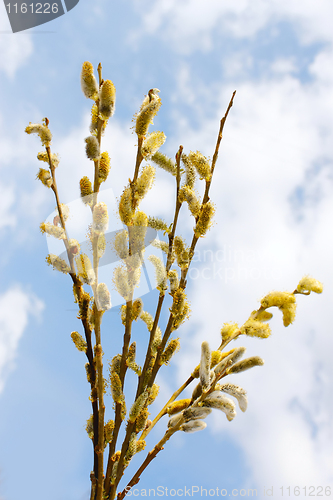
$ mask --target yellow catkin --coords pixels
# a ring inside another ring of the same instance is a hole
[[[52,186],[53,182],[51,174],[48,170],[40,168],[38,173],[36,177],[38,179],[46,186],[49,188]]]
[[[86,427],[86,431],[90,439],[93,439],[94,435],[93,426],[93,417],[92,413],[87,421]]]
[[[115,425],[113,420],[110,420],[105,424],[104,429],[104,434],[105,444],[109,443],[112,439],[113,434],[114,426]]]
[[[141,439],[137,441],[136,446],[136,453],[140,453],[139,452],[144,450],[146,446],[146,441],[142,439]]]
[[[161,104],[161,100],[157,94],[160,91],[157,89],[151,89],[148,93],[148,95],[143,104],[136,118],[136,123],[135,130],[139,138],[146,136],[150,124],[153,124],[153,119],[159,111]]]
[[[48,147],[50,146],[52,138],[52,134],[48,127],[46,125],[29,123],[29,124],[24,131],[28,134],[32,134],[36,133],[39,137],[43,146]]]
[[[98,176],[99,182],[104,182],[106,181],[110,171],[110,158],[108,152],[103,152],[101,155],[99,165]]]
[[[88,61],[83,63],[81,74],[81,88],[85,96],[86,97],[95,100],[98,98],[98,85],[96,79],[94,75],[93,65]]]
[[[95,205],[93,212],[93,230],[97,233],[102,233],[106,231],[108,227],[108,219],[109,221],[107,206],[104,202],[100,202]]]
[[[149,216],[148,219],[148,226],[158,231],[162,231],[165,233],[169,234],[170,232],[170,227],[161,219],[154,217]]]
[[[161,168],[166,171],[170,173],[172,174],[170,175],[176,176],[177,174],[177,168],[175,164],[172,160],[162,153],[158,151],[151,157],[152,161]]]
[[[80,181],[80,190],[82,201],[87,205],[91,204],[92,200],[92,195],[93,191],[91,182],[87,176],[84,176]]]
[[[129,274],[124,267],[120,266],[119,266],[114,270],[113,281],[114,283],[117,291],[126,301],[130,299],[130,290],[131,292],[129,281]]]
[[[206,157],[205,157],[198,151],[194,152],[190,152],[188,156],[189,161],[193,164],[199,175],[200,179],[210,180],[211,174],[211,169],[208,161]]]
[[[298,293],[310,292],[312,291],[319,294],[322,293],[323,289],[323,284],[319,281],[309,276],[304,276],[300,281],[298,284],[297,289]]]
[[[182,202],[186,201],[188,205],[190,211],[193,216],[196,217],[200,214],[201,203],[193,189],[192,189],[187,186],[185,186],[180,189],[179,196],[179,201]]]
[[[86,342],[78,332],[75,331],[71,333],[71,337],[76,347],[79,351],[86,352],[87,350],[87,344]]]
[[[69,273],[70,272],[70,268],[66,262],[66,261],[62,259],[56,255],[52,254],[49,254],[46,258],[46,263],[47,261],[48,265],[52,265],[54,270],[57,270],[65,274]]]
[[[129,413],[129,422],[133,423],[139,415],[141,412],[146,403],[146,402],[148,395],[147,391],[144,391],[136,400],[133,404]]]
[[[123,400],[123,395],[121,381],[119,375],[115,372],[114,371],[110,373],[110,382],[111,392],[113,399],[115,403],[121,403]]]
[[[202,237],[204,237],[211,226],[213,217],[215,212],[215,210],[214,205],[210,202],[208,202],[203,205],[196,225],[194,231],[195,235],[197,238]]]
[[[165,293],[168,287],[167,286],[167,276],[166,269],[164,265],[164,264],[160,258],[154,255],[149,255],[148,259],[154,266],[157,286],[157,290],[159,290],[161,295],[165,295]]]
[[[132,319],[136,321],[137,321],[143,309],[143,302],[141,298],[137,298],[139,299],[135,299],[132,306]]]
[[[150,390],[149,395],[147,401],[147,406],[151,405],[155,400],[159,393],[159,389],[160,387],[155,383],[154,383]]]
[[[113,115],[115,108],[116,90],[114,85],[111,80],[105,80],[99,92],[99,115],[102,120],[107,120]]]
[[[151,331],[153,326],[154,321],[152,316],[151,315],[151,314],[146,311],[142,311],[140,315],[140,319],[145,323],[148,329],[148,331]]]
[[[264,322],[270,320],[273,316],[273,314],[265,310],[256,310],[251,313],[251,317],[256,320]]]
[[[65,239],[66,235],[64,229],[60,227],[54,225],[50,223],[41,223],[40,225],[40,229],[43,234],[46,233],[53,236],[58,239]]]
[[[191,311],[189,303],[185,300],[183,307],[183,308],[180,313],[175,316],[172,328],[172,331],[174,331],[178,329],[184,322],[184,321],[190,317],[190,313]]]
[[[129,236],[129,241],[132,255],[136,255],[141,256],[141,255],[145,248],[145,238],[147,230],[148,224],[148,218],[146,214],[142,211],[136,211],[136,212],[133,218],[133,225],[130,229]]]
[[[239,333],[240,333],[240,330],[237,323],[224,323],[221,330],[221,334],[222,340],[223,342],[228,340],[232,338]]]
[[[175,293],[179,286],[179,279],[178,272],[175,270],[170,270],[168,273],[168,277],[170,285],[170,293],[173,294]]]
[[[242,372],[255,366],[261,366],[265,363],[264,362],[259,356],[252,356],[254,357],[247,358],[236,363],[232,366],[227,369],[226,372],[227,374],[238,373]]]
[[[119,215],[121,220],[124,224],[128,226],[132,224],[133,214],[133,201],[132,190],[130,187],[126,187],[123,192],[120,199],[119,206]]]
[[[76,266],[77,264],[78,273],[83,282],[89,285],[93,284],[95,280],[95,274],[90,261],[89,257],[85,254],[80,254],[75,258]]]
[[[39,161],[43,161],[49,164],[50,165],[49,157],[47,152],[40,152],[37,154],[37,158]],[[54,168],[56,168],[58,165],[60,161],[58,154],[51,153],[51,161]]]
[[[97,138],[93,135],[92,135],[85,138],[86,146],[86,153],[87,157],[91,160],[95,160],[99,159],[100,155],[100,149],[99,144]]]
[[[183,154],[182,153],[181,159],[183,164],[185,168],[185,175],[186,173],[185,180],[185,185],[192,189],[194,188],[196,180],[196,172],[195,168],[191,162],[190,161],[187,155]]]
[[[249,336],[263,338],[268,338],[271,334],[271,330],[268,324],[260,322],[260,321],[250,318],[242,325],[240,329],[241,333],[246,335]]]
[[[169,407],[168,405],[167,411],[168,415],[173,415],[185,409],[190,405],[191,401],[191,399],[189,398],[187,399],[183,399],[176,401],[174,401]]]
[[[144,158],[151,158],[151,156],[155,154],[158,150],[164,143],[166,139],[166,137],[164,133],[159,131],[155,131],[147,135],[147,136],[143,142],[141,149],[141,153]]]
[[[149,412],[147,408],[143,408],[138,416],[137,415],[136,421],[136,425],[135,430],[136,428],[136,433],[143,431],[147,423]]]
[[[178,338],[177,339],[173,339],[169,341],[164,351],[161,356],[160,361],[161,364],[165,364],[167,365],[171,359],[174,353],[179,350],[180,346],[180,342]]]
[[[173,303],[170,311],[174,317],[181,313],[182,309],[183,309],[186,298],[186,294],[182,288],[178,288],[174,294],[173,297]]]
[[[289,326],[295,320],[296,314],[296,303],[290,303],[283,306],[279,308],[283,314],[283,323],[285,327]]]
[[[135,192],[134,197],[138,200],[142,200],[146,195],[151,188],[153,184],[155,177],[155,169],[154,167],[150,165],[146,165],[143,169],[140,176],[138,178],[135,187]]]
[[[290,303],[295,303],[296,300],[294,294],[287,292],[272,292],[268,294],[261,300],[261,306],[264,308],[275,307],[273,306],[279,307],[284,306]]]

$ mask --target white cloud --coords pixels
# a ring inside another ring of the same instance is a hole
[[[1,5],[0,9],[2,9],[0,20],[0,70],[4,72],[9,78],[13,78],[18,68],[26,63],[33,51],[33,45],[30,34],[26,33],[21,33],[15,34],[11,33],[11,27],[5,10],[5,6]]]
[[[4,294],[0,295],[0,392],[2,391],[8,374],[14,367],[14,362],[20,340],[28,324],[30,315],[38,317],[44,307],[43,303],[33,294],[25,291],[18,285],[8,289]]]
[[[216,0],[210,0],[204,3],[199,0],[191,0],[187,2],[178,2],[174,0],[165,0],[160,2],[146,2],[145,8],[142,8],[142,2],[137,2],[143,21],[143,27],[137,32],[135,36],[144,36],[148,33],[162,38],[171,42],[176,51],[182,53],[189,53],[195,50],[209,51],[213,49],[213,37],[215,32],[238,39],[244,39],[253,37],[262,29],[284,22],[291,22],[297,30],[301,43],[307,44],[316,41],[332,41],[332,33],[331,20],[333,12],[332,3],[328,0],[320,0],[315,3],[310,0],[301,3],[296,0],[289,1],[273,0],[269,2],[262,0],[243,0],[235,2],[231,0],[222,1]]]
[[[1,183],[0,186],[1,197],[0,198],[0,229],[7,226],[14,227],[16,224],[16,216],[13,212],[15,211],[13,207],[15,200],[14,190],[12,188]]]

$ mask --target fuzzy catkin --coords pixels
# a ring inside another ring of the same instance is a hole
[[[115,108],[116,88],[111,80],[105,80],[102,85],[99,92],[99,115],[102,120],[107,120],[113,115]]]
[[[94,74],[93,65],[87,61],[83,63],[81,74],[81,88],[86,98],[89,98],[95,100],[98,98],[98,85]]]

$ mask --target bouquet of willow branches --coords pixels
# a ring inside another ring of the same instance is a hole
[[[284,326],[291,324],[296,316],[296,294],[322,293],[322,284],[306,275],[293,292],[271,292],[262,299],[260,306],[241,327],[234,323],[225,323],[221,330],[221,344],[212,352],[207,342],[202,343],[200,363],[185,382],[171,397],[153,420],[149,420],[149,407],[158,395],[157,374],[169,361],[179,348],[179,339],[174,337],[174,333],[191,314],[185,291],[187,274],[199,239],[205,236],[211,225],[214,213],[214,206],[209,197],[209,193],[226,119],[233,104],[234,94],[221,121],[215,151],[211,162],[198,151],[185,154],[181,145],[173,161],[158,150],[165,141],[165,135],[161,131],[147,132],[161,105],[158,89],[150,89],[135,117],[135,130],[138,140],[136,161],[133,177],[121,193],[118,210],[123,229],[117,232],[112,243],[121,263],[114,271],[113,280],[117,291],[123,299],[120,318],[124,328],[122,352],[110,358],[108,379],[104,379],[101,329],[103,316],[111,307],[111,298],[107,285],[98,279],[99,264],[107,245],[105,236],[108,226],[108,210],[106,204],[98,200],[100,185],[107,180],[110,169],[110,156],[101,149],[102,134],[115,108],[115,88],[111,80],[102,80],[102,66],[98,66],[98,83],[91,63],[85,62],[82,67],[81,84],[84,95],[93,101],[91,116],[90,135],[85,139],[87,157],[93,162],[94,172],[93,181],[86,176],[80,180],[81,200],[91,209],[92,223],[89,227],[92,260],[81,251],[79,242],[71,238],[65,227],[70,209],[59,201],[55,172],[59,162],[58,156],[50,151],[52,136],[47,118],[40,124],[29,124],[25,132],[38,134],[46,151],[38,153],[37,158],[48,165],[48,169],[40,168],[37,178],[54,192],[57,208],[53,223],[47,222],[40,224],[41,231],[64,242],[67,260],[55,254],[49,254],[46,260],[55,269],[70,276],[84,335],[73,331],[71,335],[76,348],[87,356],[86,373],[91,390],[90,397],[93,412],[87,422],[86,430],[93,444],[93,470],[91,474],[91,500],[114,499],[126,468],[134,456],[145,449],[147,436],[157,422],[165,415],[169,416],[165,434],[146,456],[135,474],[118,494],[119,500],[139,481],[142,473],[172,435],[179,431],[192,432],[203,430],[206,426],[204,419],[215,409],[224,413],[230,422],[236,415],[235,402],[228,395],[236,399],[241,410],[248,408],[245,389],[224,380],[227,376],[264,364],[259,356],[242,359],[246,348],[238,347],[226,351],[227,345],[241,335],[267,338],[271,333],[268,321],[272,318],[271,307],[278,307],[282,313]],[[170,173],[175,179],[175,209],[172,221],[165,222],[140,210],[140,203],[151,188],[155,177],[155,168],[147,160]],[[156,288],[160,292],[153,316],[145,310],[141,298],[134,299],[134,293],[139,284],[148,227],[162,233],[164,240],[157,238],[151,243],[166,255],[164,260],[153,254],[149,258],[156,270]],[[133,323],[140,320],[145,323],[149,333],[142,369],[136,362],[136,343],[131,341]],[[193,221],[193,236],[189,246],[178,234],[177,222],[183,205],[187,205]],[[128,370],[133,370],[137,376],[137,386],[134,402],[125,400],[125,383]],[[106,422],[104,395],[109,386],[114,403],[114,418]],[[177,398],[194,379],[198,379],[190,399]],[[159,325],[163,307],[169,307],[169,318],[163,333]],[[201,200],[195,190],[197,175],[201,181],[203,194]],[[122,444],[118,438],[122,424],[126,425]]]

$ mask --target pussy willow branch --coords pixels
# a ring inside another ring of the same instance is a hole
[[[150,365],[152,354],[152,350],[151,350],[154,337],[157,327],[164,299],[164,295],[160,295],[159,298],[157,308],[155,314],[153,326],[151,331],[146,354],[145,361],[142,371],[138,381],[137,394],[136,392],[135,401],[144,390],[144,382],[147,371]],[[180,160],[183,148],[181,145],[176,155],[177,170],[176,185],[176,204],[173,224],[171,233],[169,236],[169,247],[167,259],[166,271],[168,272],[172,263],[172,247],[180,209],[181,207],[178,197],[180,186]],[[117,486],[122,476],[124,468],[123,462],[131,436],[135,428],[135,422],[132,423],[128,422],[126,430],[126,434],[122,445],[120,458],[118,462],[117,471],[117,476],[114,484],[110,490],[110,498],[113,498]],[[126,314],[128,311],[128,302],[126,308]],[[126,315],[126,322],[127,320],[127,313]]]
[[[233,104],[233,100],[236,92],[234,92],[232,96],[224,116],[220,122],[220,127],[212,162],[210,179],[206,182],[206,186],[204,196],[201,207],[209,200],[209,191],[211,184],[212,178],[217,160],[224,126],[226,119]],[[148,387],[152,387],[162,363],[160,363],[161,356],[168,340],[171,334],[174,321],[174,316],[170,313],[169,319],[156,357],[151,376],[148,383]],[[136,484],[137,483],[142,472],[156,455],[162,448],[164,443],[169,439],[173,433],[169,429],[163,439],[156,445],[154,449],[147,457],[139,469],[134,477],[138,480],[132,484]],[[193,257],[198,238],[194,233],[190,250],[190,260],[188,268],[183,271],[179,287],[186,288],[186,276]],[[177,190],[176,213],[179,202],[178,191],[179,193],[179,164],[181,154],[178,154],[177,163]],[[126,489],[118,496],[118,500],[121,500],[126,494]],[[169,254],[172,250],[172,240],[169,248]],[[175,232],[175,227],[173,227],[172,239],[173,239]],[[179,205],[177,216],[175,215],[176,223],[180,207]],[[160,411],[160,418],[163,416]]]
[[[87,304],[82,285],[82,283],[78,278],[75,272],[73,255],[70,250],[68,242],[68,236],[59,198],[55,173],[55,168],[52,161],[51,149],[47,145],[46,150],[49,161],[50,169],[52,177],[52,189],[54,193],[56,201],[59,216],[62,227],[65,231],[66,239],[63,239],[71,269],[70,275],[74,285],[80,307],[80,318],[84,329],[87,346],[86,354],[90,368],[91,399],[93,414],[93,421],[94,435],[93,446],[94,450],[93,454],[94,458],[94,476],[97,477],[98,471],[98,456],[95,449],[98,442],[98,407],[95,394],[96,372],[94,362],[94,358],[91,340],[91,330],[87,316],[87,312],[89,305],[89,300]],[[46,119],[48,124],[50,120]]]

